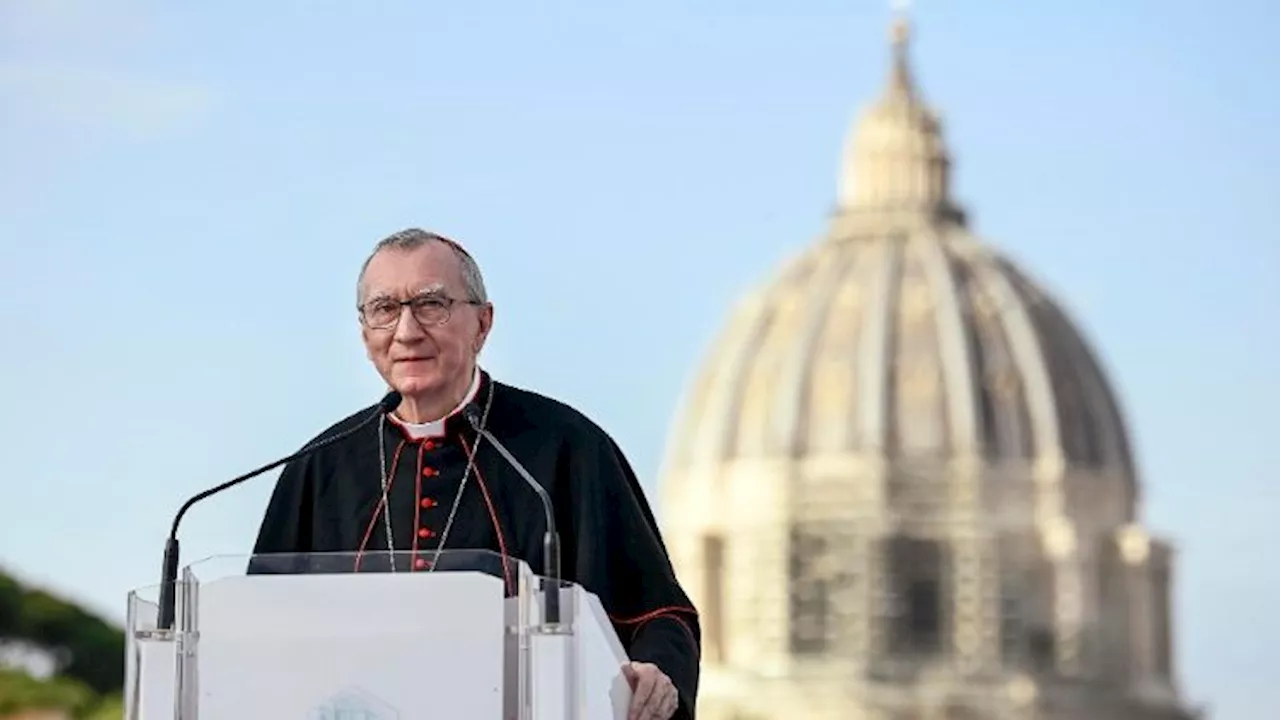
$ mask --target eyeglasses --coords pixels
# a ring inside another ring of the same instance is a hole
[[[446,324],[451,317],[453,306],[457,303],[482,307],[483,303],[472,300],[460,300],[440,295],[423,295],[402,301],[385,298],[371,300],[358,308],[361,323],[370,329],[381,330],[390,329],[398,323],[404,307],[408,307],[415,320],[423,326],[437,326]]]

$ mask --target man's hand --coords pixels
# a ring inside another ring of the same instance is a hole
[[[641,662],[630,662],[622,668],[633,692],[628,720],[669,720],[678,708],[678,694],[672,681],[653,664]]]

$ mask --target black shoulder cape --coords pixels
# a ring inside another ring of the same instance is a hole
[[[471,428],[461,413],[454,414],[438,436],[414,439],[393,421],[371,425],[350,438],[284,467],[268,504],[254,549],[255,555],[291,553],[355,553],[352,570],[376,571],[376,550],[412,553],[412,569],[426,570],[443,536],[446,550],[483,549],[519,558],[539,573],[543,565],[544,514],[536,494],[492,447]],[[700,628],[697,613],[676,578],[657,525],[633,469],[613,439],[592,421],[562,402],[496,382],[482,372],[480,388],[470,405],[485,419],[485,427],[505,445],[552,497],[560,540],[563,575],[599,597],[631,659],[655,664],[676,684],[681,700],[675,717],[693,720],[699,676]],[[353,426],[374,410],[372,406],[338,422],[317,437],[327,437]],[[389,481],[390,516],[381,507],[382,453]],[[462,483],[468,455],[474,451],[474,469]],[[250,572],[281,571],[256,562]],[[453,523],[447,521],[456,503]]]

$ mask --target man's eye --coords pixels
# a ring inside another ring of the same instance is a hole
[[[429,309],[435,309],[442,308],[446,305],[440,298],[430,297],[426,297],[424,298],[418,298],[413,301],[413,305],[418,308]]]
[[[395,303],[385,302],[377,302],[371,304],[368,308],[369,313],[377,315],[378,314],[394,313],[398,308]]]

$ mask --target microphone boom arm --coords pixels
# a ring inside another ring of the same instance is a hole
[[[191,507],[202,500],[238,485],[276,468],[354,435],[378,417],[394,410],[401,403],[401,393],[391,390],[378,404],[374,411],[356,425],[329,437],[310,444],[292,454],[192,496],[179,508],[172,522],[170,533],[166,541],[163,555],[157,624],[159,630],[166,631],[173,629],[176,617],[176,589],[180,552],[180,546],[177,536],[180,522]]]
[[[467,414],[467,419],[479,435],[488,441],[517,473],[535,492],[542,504],[545,518],[546,528],[544,539],[544,613],[543,621],[550,625],[560,624],[560,591],[562,583],[560,556],[560,539],[557,531],[553,503],[546,490],[491,432],[481,426],[480,421],[471,414]]]

